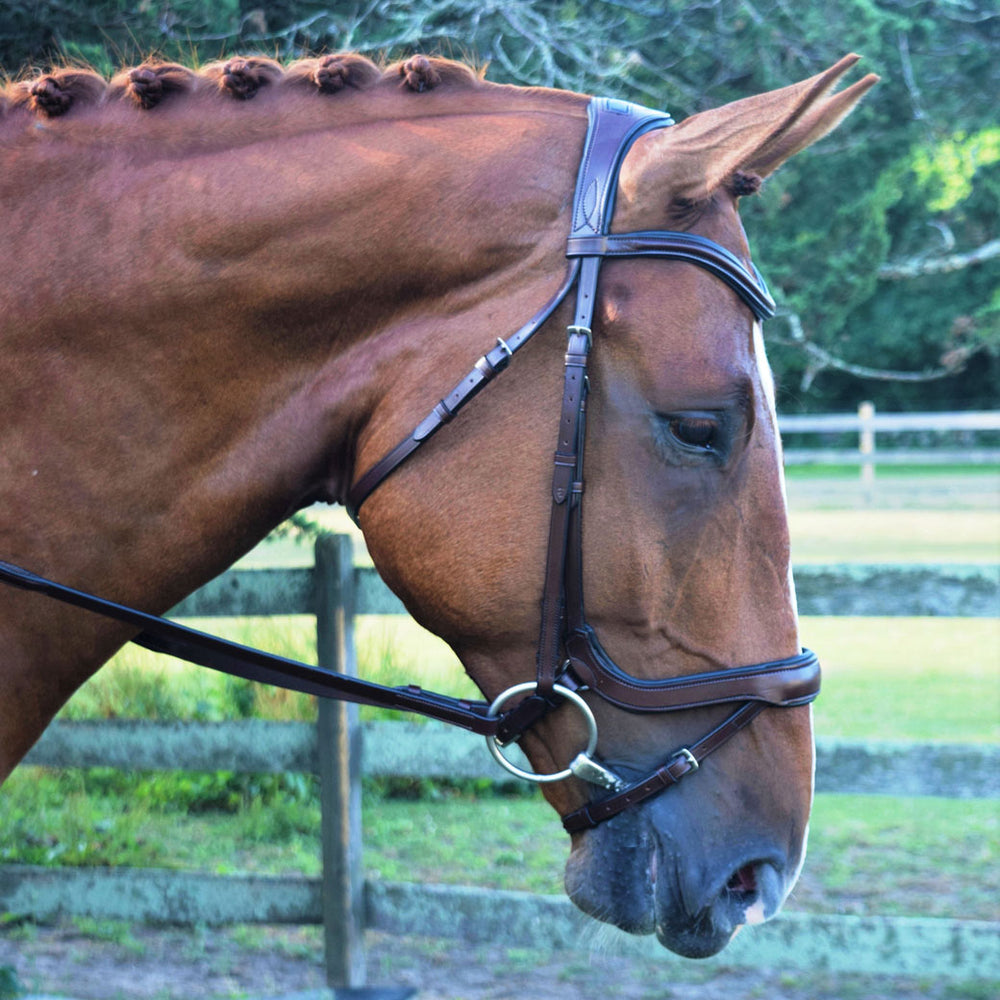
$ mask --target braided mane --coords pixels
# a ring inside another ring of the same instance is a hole
[[[472,87],[482,82],[482,76],[463,63],[420,55],[383,67],[362,56],[350,52],[300,60],[286,65],[262,56],[236,57],[192,69],[179,64],[152,60],[120,71],[109,81],[94,71],[70,67],[58,69],[11,83],[0,89],[0,117],[26,112],[44,118],[56,118],[77,109],[112,104],[127,104],[147,112],[195,93],[213,93],[235,101],[248,101],[264,90],[286,89],[332,95],[345,90],[365,91],[378,86],[391,86],[418,93],[442,86]]]

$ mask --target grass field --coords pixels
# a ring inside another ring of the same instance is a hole
[[[103,770],[51,772],[22,767],[0,794],[0,859],[49,864],[138,864],[229,870],[317,873],[319,812],[311,779],[300,776],[124,774]],[[821,655],[825,686],[815,710],[818,735],[905,740],[996,741],[1000,735],[1000,623],[995,619],[810,619],[802,621],[803,641]],[[999,813],[995,802],[822,795],[815,804],[809,861],[792,905],[801,909],[855,913],[904,913],[997,919],[995,886],[987,874],[994,865]],[[364,794],[366,868],[385,877],[466,883],[559,893],[566,843],[557,818],[536,794],[440,784],[372,781]],[[996,562],[1000,557],[1000,517],[996,509],[820,509],[806,504],[793,509],[792,528],[798,562]],[[132,649],[119,656],[74,698],[64,713],[68,718],[124,716],[213,719],[236,716],[308,719],[315,715],[311,699],[233,680]],[[448,649],[404,618],[366,618],[357,622],[361,674],[389,684],[412,682],[465,695],[473,690]],[[316,653],[311,618],[194,623],[310,661]],[[308,562],[309,548],[287,540],[254,553],[249,563]],[[340,513],[325,515],[339,528]]]
[[[854,562],[877,563],[994,563],[1000,561],[1000,516],[996,511],[980,510],[963,511],[951,510],[792,510],[789,520],[792,542],[793,560],[796,564]]]

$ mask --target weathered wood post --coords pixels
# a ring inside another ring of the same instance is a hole
[[[357,988],[365,983],[363,872],[361,853],[362,834],[361,821],[360,730],[356,705],[320,698],[317,739],[322,819],[322,902],[327,983],[332,987]],[[353,545],[348,535],[328,535],[318,538],[315,549],[317,640],[318,664],[356,677],[357,671],[353,629],[354,595]]]

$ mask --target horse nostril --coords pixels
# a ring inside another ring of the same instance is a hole
[[[758,924],[770,918],[779,909],[784,897],[784,880],[774,864],[765,860],[744,865],[735,871],[728,881],[719,901],[735,923]]]
[[[756,865],[745,865],[736,872],[730,879],[726,886],[727,890],[732,893],[755,894],[757,889]]]

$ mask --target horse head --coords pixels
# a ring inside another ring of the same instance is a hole
[[[739,665],[791,661],[800,654],[774,389],[755,310],[707,268],[626,253],[603,262],[593,312],[584,474],[581,561],[588,631],[613,667],[640,684],[727,671]],[[545,618],[544,567],[552,565],[551,456],[559,411],[563,340],[542,335],[502,382],[414,465],[378,485],[360,518],[377,564],[429,628],[447,638],[487,697],[497,698],[519,681],[529,690],[538,664],[539,605]],[[796,880],[804,857],[813,783],[811,708],[805,705],[759,713],[723,751],[704,762],[697,777],[584,828],[567,821],[574,838],[566,872],[566,889],[581,909],[632,932],[656,934],[665,947],[696,958],[721,950],[741,924],[762,922],[777,912]],[[831,97],[827,93],[855,59],[850,57],[805,83],[715,109],[634,138],[621,167],[611,233],[684,233],[730,252],[753,274],[737,204],[792,155],[831,130],[875,80],[870,77]],[[722,724],[732,706],[708,705],[679,712],[636,712],[602,696],[570,650],[567,661],[597,725],[599,759],[627,785],[662,766],[666,756]],[[538,773],[562,770],[587,739],[579,713],[567,705],[528,728],[520,743]],[[572,817],[608,793],[574,777],[542,786],[559,815]],[[550,325],[571,325],[573,316],[562,304]]]
[[[828,97],[854,57],[799,85],[704,112],[668,128],[665,116],[612,102],[587,126],[594,104],[580,95],[492,86],[459,65],[417,58],[385,71],[357,57],[329,56],[284,69],[268,60],[232,60],[200,70],[150,64],[105,82],[90,72],[63,71],[0,91],[2,309],[0,365],[0,555],[67,584],[159,612],[171,607],[250,548],[290,511],[324,498],[353,504],[378,569],[419,621],[450,643],[488,699],[505,701],[536,773],[568,772],[544,792],[573,835],[565,885],[581,909],[691,957],[717,952],[740,926],[776,913],[801,868],[812,792],[811,659],[799,649],[774,394],[759,327],[771,300],[752,267],[737,204],[792,155],[829,131],[875,81],[872,76]],[[8,774],[62,704],[135,630],[24,594],[3,593],[0,776]],[[485,350],[469,375],[426,417],[428,406]],[[532,692],[517,706],[508,699],[520,683]],[[798,693],[785,674],[810,681]]]

